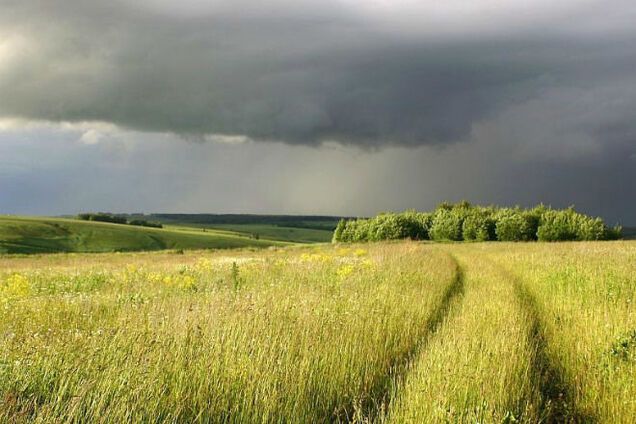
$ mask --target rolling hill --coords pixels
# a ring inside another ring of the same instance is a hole
[[[311,216],[277,215],[229,214],[158,214],[122,214],[122,216],[130,220],[134,219],[147,220],[161,223],[165,225],[184,227],[224,230],[240,233],[247,236],[298,243],[331,242],[333,231],[341,218],[333,216]]]
[[[264,247],[287,244],[283,242],[261,238],[257,240],[244,234],[230,231],[208,229],[204,231],[193,228],[181,228],[171,227],[160,229],[131,226],[127,225],[56,218],[5,216],[0,216],[0,253],[25,253],[82,252],[102,252],[177,249],[212,249],[254,247]]]

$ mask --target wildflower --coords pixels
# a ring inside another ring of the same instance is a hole
[[[333,258],[329,255],[324,253],[314,253],[310,254],[306,253],[302,253],[300,258],[302,262],[319,263],[326,263],[330,262]]]
[[[20,274],[13,274],[5,280],[4,284],[0,283],[0,297],[11,298],[21,298],[26,297],[30,295],[31,291],[30,285],[28,279],[24,276]]]
[[[338,277],[343,279],[347,277],[352,274],[355,270],[355,266],[348,264],[344,264],[346,265],[343,265],[337,269],[336,273]]]
[[[155,284],[160,283],[163,281],[163,277],[160,273],[154,272],[152,272],[147,274],[147,280],[152,283]]]
[[[162,277],[161,283],[167,287],[179,289],[192,291],[196,291],[197,287],[195,278],[190,275],[166,275]]]
[[[365,249],[359,248],[355,250],[354,254],[357,258],[358,257],[366,256],[368,252]]]
[[[196,282],[195,280],[192,276],[186,275],[180,279],[180,283],[179,285],[181,289],[195,291],[197,290]]]
[[[210,272],[212,269],[213,265],[211,260],[203,258],[200,258],[196,263],[195,267],[198,271],[203,272]]]
[[[374,264],[373,261],[370,260],[365,258],[361,262],[362,267],[369,269],[373,268]]]

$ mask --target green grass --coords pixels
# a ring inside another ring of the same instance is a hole
[[[0,253],[41,253],[64,252],[100,252],[146,250],[222,248],[263,247],[283,244],[278,242],[266,240],[254,240],[239,233],[227,231],[208,231],[204,232],[188,229],[178,231],[174,229],[156,229],[98,222],[91,222],[57,218],[37,218],[2,216],[0,220]]]
[[[263,215],[242,215],[238,214],[222,215],[192,214],[156,214],[142,215],[134,214],[126,217],[130,219],[137,219],[155,221],[174,228],[206,230],[224,230],[254,238],[257,234],[260,239],[283,241],[298,243],[312,243],[331,242],[334,229],[340,219],[335,217],[289,216]]]
[[[636,241],[562,243],[429,243],[403,242],[356,245],[323,245],[280,247],[264,250],[160,252],[13,256],[0,256],[0,422],[227,422],[554,423],[633,423],[636,417]]]
[[[124,215],[129,219],[138,219],[159,222],[165,225],[199,228],[214,228],[227,229],[251,235],[258,233],[262,237],[272,239],[303,243],[318,242],[330,242],[333,232],[341,218],[329,216],[258,215],[242,214],[148,214],[144,215],[136,214]]]
[[[284,241],[298,243],[318,243],[331,242],[333,234],[333,230],[323,229],[325,230],[297,227],[288,227],[271,224],[187,224],[180,227],[183,228],[190,227],[209,230],[212,229],[229,231],[241,234],[248,237],[254,237],[256,234],[261,239]]]
[[[561,373],[563,395],[571,407],[567,412],[588,421],[631,423],[636,419],[636,338],[631,336],[636,329],[636,244],[632,242],[601,244],[586,243],[582,244],[572,243],[551,246],[550,249],[531,247],[516,251],[494,249],[490,256],[520,280],[528,294],[534,300],[546,340],[546,354]]]
[[[428,329],[420,324],[429,319],[457,271],[448,254],[427,251],[415,245],[376,247],[368,252],[325,248],[224,256],[220,254],[146,255],[128,256],[128,266],[105,267],[85,262],[79,271],[51,268],[44,274],[36,269],[45,258],[17,258],[2,269],[15,268],[1,279],[5,284],[3,306],[0,310],[0,420],[51,422],[291,422],[346,421],[363,415],[388,388],[392,368],[401,364]],[[33,267],[16,273],[15,267],[27,264]]]
[[[477,267],[475,256],[461,255],[461,264],[465,271],[463,286],[464,295],[454,301],[447,321],[422,349],[413,362],[412,367],[405,379],[397,385],[388,418],[391,423],[418,422],[484,423],[499,422],[540,422],[546,414],[539,408],[541,397],[538,388],[533,383],[533,350],[529,336],[531,322],[516,298],[513,284],[498,272],[497,268],[487,263]]]

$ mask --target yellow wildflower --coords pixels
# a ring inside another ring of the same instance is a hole
[[[189,275],[177,275],[173,276],[168,275],[164,276],[162,281],[165,286],[178,289],[189,290],[197,290],[196,282],[195,278]]]
[[[150,282],[154,284],[161,283],[163,279],[163,277],[160,273],[156,272],[151,272],[147,274],[147,280]]]
[[[316,263],[324,263],[328,262],[332,260],[332,257],[327,254],[323,253],[311,253],[313,254],[306,253],[302,253],[300,259],[301,257],[301,261],[305,262]]]
[[[180,283],[179,285],[181,289],[188,290],[196,290],[197,288],[195,279],[192,276],[186,275],[180,279]]]
[[[352,274],[355,270],[355,266],[348,264],[346,264],[341,266],[337,269],[336,273],[339,278],[345,278]]]
[[[30,295],[31,291],[30,285],[28,279],[24,276],[20,274],[13,274],[5,280],[4,284],[0,284],[0,296],[8,298],[19,298],[26,297]]]
[[[365,249],[359,248],[355,250],[354,254],[357,258],[358,257],[366,256],[368,252]]]
[[[212,270],[213,266],[213,264],[211,260],[203,258],[200,258],[197,262],[195,266],[200,272],[208,272]]]

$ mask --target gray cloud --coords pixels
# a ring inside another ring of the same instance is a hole
[[[467,199],[479,203],[576,205],[585,211],[634,225],[636,219],[636,97],[636,3],[631,0],[537,0],[523,2],[448,0],[444,2],[331,0],[224,1],[114,0],[0,0],[0,212],[31,213],[64,213],[96,209],[130,211],[318,213],[369,215],[383,210],[433,207],[438,201]],[[3,130],[2,118],[19,118],[23,128]],[[216,143],[195,143],[191,140],[212,140]]]
[[[329,144],[320,148],[279,143],[248,142],[243,144],[185,142],[173,136],[103,130],[99,142],[90,144],[83,140],[84,128],[56,129],[52,127],[0,132],[0,213],[61,214],[89,210],[119,211],[292,213],[317,214],[369,215],[388,210],[402,210],[407,208],[430,209],[443,200],[457,201],[463,199],[483,204],[530,205],[543,202],[562,207],[574,204],[582,211],[602,216],[612,223],[636,224],[635,186],[630,182],[636,180],[636,158],[616,152],[600,151],[594,145],[581,149],[575,158],[562,151],[552,155],[542,145],[527,149],[528,140],[551,138],[557,129],[549,125],[551,118],[539,112],[545,103],[540,101],[509,112],[499,120],[477,125],[470,134],[468,142],[452,144],[443,149],[432,146],[402,148],[388,147],[376,152]],[[531,113],[533,123],[517,133],[520,119]]]
[[[248,1],[170,2],[160,0],[96,2],[74,0],[4,1],[0,30],[6,37],[4,66],[0,68],[0,115],[52,121],[103,121],[142,131],[168,132],[189,136],[212,134],[244,135],[253,139],[315,145],[328,140],[365,146],[440,144],[464,140],[474,124],[549,90],[579,84],[597,86],[610,74],[631,75],[636,62],[632,41],[636,39],[624,16],[635,11],[630,1],[603,2],[605,16],[596,16],[600,2],[565,1],[559,9],[541,0],[532,8],[503,6],[486,0],[465,7],[464,19],[452,9],[459,3],[451,1],[448,6],[422,6],[417,2],[406,2],[404,7],[391,7],[384,3],[344,1],[277,1],[265,3]],[[567,14],[579,17],[580,25],[572,26]],[[580,35],[583,23],[591,29]]]

